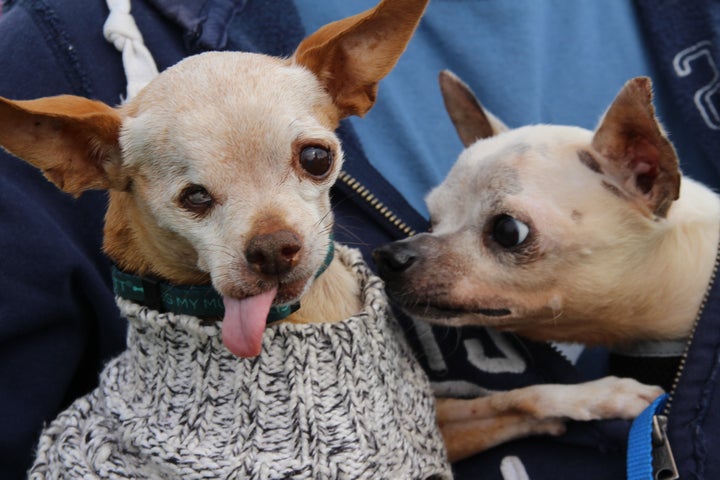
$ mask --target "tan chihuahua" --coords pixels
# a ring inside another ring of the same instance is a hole
[[[158,76],[126,104],[118,108],[70,95],[26,101],[0,100],[0,146],[41,169],[50,181],[74,196],[92,188],[110,191],[103,248],[122,273],[178,286],[213,286],[221,298],[225,315],[193,328],[204,331],[220,319],[222,342],[237,357],[257,357],[263,348],[267,320],[271,310],[301,304],[284,324],[341,322],[364,309],[355,265],[348,266],[348,253],[332,256],[332,216],[329,192],[341,169],[344,154],[334,131],[343,117],[364,114],[374,105],[378,83],[395,65],[418,24],[428,0],[383,0],[376,8],[326,26],[304,40],[290,59],[240,52],[208,53],[188,58]],[[436,445],[424,439],[402,454],[388,450],[383,457],[367,457],[366,468],[391,474],[393,465],[384,463],[386,457],[405,458],[422,466],[407,475],[448,477],[449,470],[439,434]],[[408,381],[399,385],[410,399],[414,390],[428,392],[426,405],[392,405],[395,412],[407,412],[408,433],[428,418],[428,437],[437,430],[429,388],[419,368],[404,364],[396,373]],[[351,469],[346,478],[368,478],[343,459],[352,448],[376,448],[374,437],[363,437],[353,445],[325,451],[304,451],[286,458],[290,464],[310,455],[315,460],[277,475],[315,475],[319,455],[336,455],[328,467],[344,478],[343,469]],[[328,431],[305,432],[311,442],[348,422],[356,435],[363,419],[339,419],[331,415]],[[238,378],[227,372],[217,388],[237,388],[226,396],[240,401],[252,385],[238,387]],[[230,433],[248,428],[238,418],[246,414],[252,423],[255,413],[230,412],[221,419]],[[320,418],[324,411],[358,399],[348,393],[338,402],[307,407],[308,418]],[[173,468],[204,454],[202,443],[171,459]],[[206,412],[220,411],[216,391],[199,384],[189,395],[214,395]],[[240,454],[226,450],[212,458],[216,474],[225,478],[220,467]],[[242,461],[248,469],[275,468],[277,461],[259,462],[253,452]],[[233,356],[226,363],[256,375],[262,360],[233,363]],[[398,338],[387,338],[375,357],[397,350]],[[153,415],[131,413],[117,429],[140,418],[155,422]],[[327,379],[309,377],[307,389],[319,388],[318,395],[329,391],[315,384]],[[151,385],[137,395],[149,395],[163,383],[153,376]],[[343,368],[349,368],[340,351],[327,353]],[[52,449],[53,435],[45,434],[40,450]],[[187,387],[189,380],[177,382],[171,398]],[[113,460],[116,451],[99,450],[101,458]],[[146,434],[143,441],[152,443],[164,437]],[[102,400],[111,409],[125,403]],[[113,396],[132,386],[113,387]],[[210,435],[202,429],[190,431],[190,435]],[[46,468],[49,461],[43,456],[38,468]],[[60,454],[57,461],[69,461],[70,455]],[[120,453],[134,451],[134,446],[120,448]],[[264,409],[263,399],[250,406]],[[299,425],[309,422],[300,411]],[[223,446],[229,441],[216,431]],[[164,441],[154,447],[160,450],[169,444]],[[260,448],[240,444],[236,449]],[[77,412],[60,416],[75,419]],[[146,355],[147,348],[132,355]],[[376,412],[388,410],[375,405]]]
[[[164,72],[128,103],[117,109],[81,97],[63,96],[27,101],[0,100],[0,146],[37,167],[59,188],[76,196],[89,189],[107,189],[110,194],[103,248],[121,270],[144,276],[153,276],[177,285],[212,284],[224,301],[223,339],[228,349],[240,357],[258,356],[270,305],[288,305],[303,297],[302,307],[287,320],[295,322],[331,322],[346,318],[359,310],[358,287],[338,261],[332,261],[324,274],[313,281],[328,252],[333,221],[328,193],[341,168],[344,155],[334,131],[343,117],[365,114],[374,104],[378,81],[391,70],[412,35],[427,2],[422,0],[385,1],[374,10],[328,25],[303,41],[289,60],[256,54],[215,52],[191,57]]]
[[[448,71],[439,76],[446,106],[465,148],[444,182],[427,195],[433,231],[391,244],[374,253],[389,294],[412,316],[447,325],[483,325],[542,341],[565,341],[624,348],[642,342],[688,339],[713,272],[720,229],[720,202],[716,194],[696,181],[681,177],[676,153],[654,113],[650,79],[634,78],[623,87],[593,132],[578,127],[539,125],[509,130],[502,122],[484,110],[468,87]],[[609,377],[598,381],[572,386],[540,385],[472,401],[440,403],[439,414],[451,453],[458,438],[471,436],[469,419],[499,425],[493,418],[514,408],[521,414],[511,422],[514,428],[532,432],[536,423],[551,419],[634,418],[661,390],[631,380]],[[485,448],[488,436],[475,440],[475,448]]]

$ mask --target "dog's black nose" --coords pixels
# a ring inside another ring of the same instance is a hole
[[[380,247],[373,251],[373,259],[376,264],[381,275],[385,274],[400,273],[408,269],[415,261],[417,256],[413,249],[402,243],[395,242]]]
[[[279,231],[263,234],[256,235],[249,240],[245,253],[245,256],[248,263],[256,272],[271,276],[277,276],[288,272],[294,268],[299,261],[302,244],[297,235],[292,232],[285,230],[279,230]]]

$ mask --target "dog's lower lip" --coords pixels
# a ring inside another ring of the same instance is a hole
[[[487,316],[499,317],[502,316],[507,316],[511,314],[511,311],[503,308],[504,309],[482,309],[477,312]]]
[[[228,297],[242,299],[258,295],[272,288],[277,288],[277,293],[273,302],[274,306],[289,304],[296,302],[301,295],[302,290],[307,282],[307,279],[301,279],[296,281],[288,283],[282,282],[267,282],[257,285],[257,288],[249,291],[245,290],[242,291],[232,290],[227,294]]]
[[[474,309],[464,309],[454,308],[444,309],[440,308],[441,311],[450,313],[458,315],[463,314],[480,314],[486,316],[494,317],[498,317],[507,316],[511,314],[511,310],[504,308],[492,309],[488,308]]]
[[[454,316],[478,314],[490,317],[502,317],[511,315],[511,310],[504,308],[482,308],[476,309],[440,306],[436,305],[428,304],[424,307],[417,305],[416,310],[427,312],[428,308],[433,310],[437,313],[443,315]]]
[[[287,304],[297,302],[302,295],[302,293],[310,279],[306,278],[302,278],[289,282],[279,282],[278,287],[278,294],[274,303],[277,305]]]

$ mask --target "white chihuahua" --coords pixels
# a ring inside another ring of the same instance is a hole
[[[447,109],[466,147],[444,182],[427,196],[433,231],[382,247],[374,253],[389,294],[412,316],[447,325],[484,325],[538,340],[566,341],[625,348],[637,342],[688,339],[714,269],[720,229],[720,202],[715,192],[688,178],[681,178],[676,153],[654,113],[650,79],[634,78],[623,87],[594,131],[568,126],[536,125],[511,130],[482,107],[468,87],[448,71],[439,77]],[[530,432],[539,427],[562,431],[552,418],[588,419],[636,416],[661,390],[631,380],[610,377],[597,381],[573,386],[541,385],[464,402],[452,400],[439,403],[439,417],[450,423],[442,427],[451,452],[458,438],[473,445],[467,452],[494,444],[470,431],[473,420],[497,426],[495,419],[514,407],[518,413],[516,428]]]

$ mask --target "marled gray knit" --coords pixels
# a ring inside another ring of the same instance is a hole
[[[356,273],[362,285],[364,311],[340,323],[303,325],[279,324],[267,328],[260,357],[253,359],[238,359],[223,348],[219,325],[205,325],[195,317],[159,313],[125,300],[117,301],[130,323],[128,350],[105,367],[98,389],[78,400],[44,430],[30,478],[80,479],[109,478],[163,479],[388,479],[451,478],[450,470],[435,421],[433,400],[427,380],[403,340],[394,319],[388,320],[388,307],[380,279],[372,275],[357,251],[339,247],[336,255]]]

